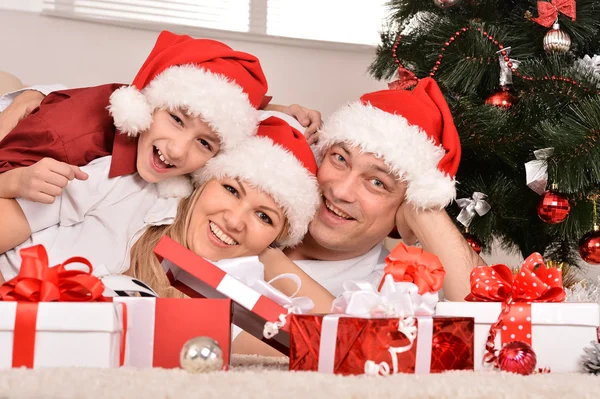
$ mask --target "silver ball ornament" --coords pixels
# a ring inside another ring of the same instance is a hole
[[[462,1],[460,0],[435,0],[433,1],[436,6],[440,8],[449,8],[459,4]]]
[[[550,31],[548,31],[543,40],[543,46],[544,50],[548,53],[565,53],[569,51],[571,44],[571,40],[569,35],[561,29],[557,22]]]
[[[224,362],[222,349],[218,343],[214,339],[204,336],[192,338],[185,343],[180,353],[180,366],[185,370],[192,373],[203,373],[221,370]]]

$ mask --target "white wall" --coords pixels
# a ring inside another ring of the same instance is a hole
[[[34,13],[0,10],[0,69],[15,74],[25,83],[36,84],[59,82],[71,87],[95,85],[111,82],[127,83],[131,81],[153,46],[158,32],[126,28],[43,16]],[[313,49],[263,43],[225,40],[233,48],[255,54],[260,59],[269,83],[269,94],[275,97],[273,102],[281,104],[299,103],[320,110],[325,116],[347,100],[357,99],[363,93],[385,88],[385,83],[375,81],[365,72],[374,56],[374,51],[336,51],[329,49]]]

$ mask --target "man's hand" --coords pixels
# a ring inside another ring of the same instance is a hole
[[[409,223],[416,212],[415,208],[412,204],[405,200],[402,204],[398,209],[396,213],[395,219],[396,223],[396,227],[401,238],[406,245],[414,245],[417,241],[417,237],[409,225]]]
[[[305,133],[304,133],[310,145],[311,145],[317,142],[319,137],[318,130],[322,124],[322,117],[319,111],[310,109],[297,104],[294,104],[287,106],[273,104],[269,104],[264,110],[273,110],[285,113],[295,118],[302,126],[306,128]]]
[[[4,111],[0,112],[0,141],[17,125],[19,121],[27,116],[36,108],[40,105],[45,96],[41,93],[35,90],[27,90],[17,96],[14,100]]]
[[[48,204],[53,203],[56,197],[61,195],[63,190],[71,180],[75,179],[82,180],[86,180],[88,175],[76,166],[61,162],[51,158],[45,158],[30,166],[19,169],[18,188],[18,196],[33,201]]]

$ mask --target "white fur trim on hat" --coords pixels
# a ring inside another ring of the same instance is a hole
[[[166,109],[185,108],[190,114],[201,117],[220,136],[222,149],[231,148],[256,132],[259,119],[258,111],[251,104],[247,95],[239,85],[224,76],[190,64],[169,67],[157,76],[140,92],[133,86],[118,89],[111,95],[109,110],[115,121],[115,126],[128,135],[135,136],[150,127],[152,120],[152,114],[155,109]]]
[[[132,137],[136,137],[140,133],[150,128],[152,121],[153,110],[147,101],[145,96],[133,86],[124,86],[114,91],[110,96],[108,109],[114,121],[114,125],[122,132],[127,134]]]
[[[307,232],[309,224],[313,218],[320,204],[320,197],[318,184],[316,179],[294,155],[279,145],[275,145],[271,139],[264,137],[252,137],[242,145],[227,152],[221,153],[207,163],[204,168],[195,173],[196,182],[203,183],[215,178],[220,179],[228,177],[242,180],[270,195],[282,209],[290,225],[288,236],[276,243],[284,247],[291,247],[300,243]]]
[[[358,101],[349,104],[336,112],[326,121],[320,133],[317,151],[317,159],[321,161],[327,150],[334,144],[347,143],[354,147],[360,147],[361,151],[373,154],[384,161],[399,178],[407,182],[407,199],[420,208],[439,208],[447,205],[456,197],[455,180],[438,169],[438,164],[445,154],[445,149],[437,144],[418,126],[409,124],[404,117],[386,112],[367,104]]]
[[[163,198],[186,198],[190,196],[193,191],[193,186],[188,174],[183,176],[177,176],[171,177],[157,183],[156,184],[159,196]]]

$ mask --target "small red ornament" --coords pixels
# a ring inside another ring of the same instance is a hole
[[[578,247],[581,258],[586,262],[590,264],[596,265],[600,264],[600,232],[598,226],[594,226],[594,230],[584,235],[579,242],[579,246]]]
[[[503,371],[515,373],[523,375],[530,375],[535,369],[537,361],[536,355],[532,347],[526,343],[521,341],[514,341],[505,345],[499,352],[497,361],[498,363],[498,367]]]
[[[571,208],[568,198],[564,194],[549,190],[542,195],[537,206],[537,212],[540,219],[549,224],[556,224],[560,223],[566,219],[570,212]]]
[[[464,231],[463,236],[467,242],[473,249],[477,254],[480,254],[482,249],[482,244],[480,240],[474,235],[470,233]]]
[[[517,102],[517,98],[512,94],[510,92],[507,88],[502,88],[501,90],[491,95],[485,100],[485,104],[491,105],[502,108],[509,109]]]

